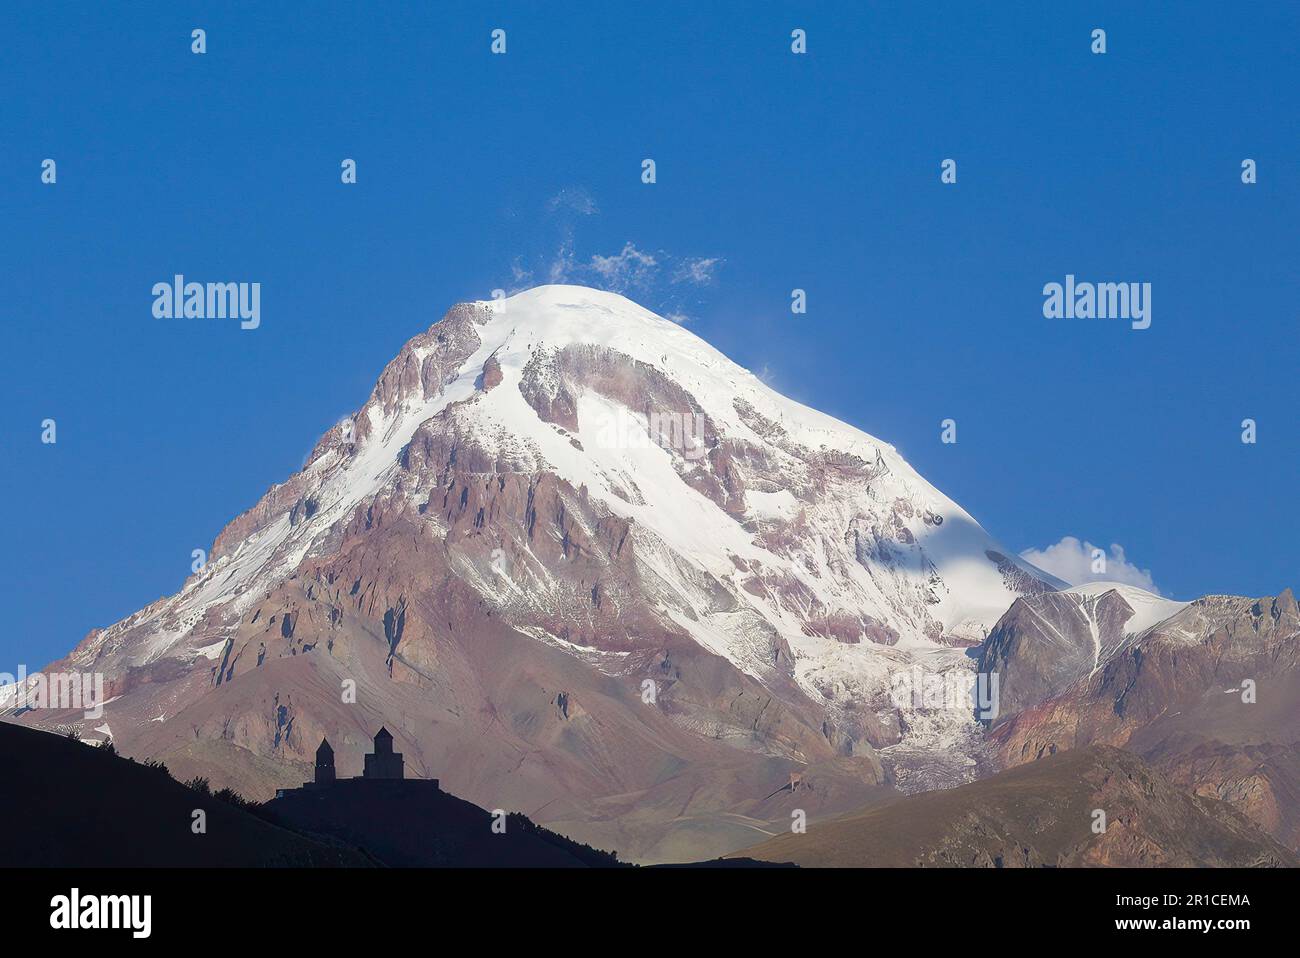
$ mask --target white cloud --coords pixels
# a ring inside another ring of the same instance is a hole
[[[661,287],[660,277],[671,269],[671,284],[707,285],[713,281],[716,270],[724,261],[719,257],[678,258],[664,251],[652,252],[640,249],[630,240],[617,252],[609,255],[594,254],[584,263],[575,257],[572,233],[567,231],[565,238],[546,270],[549,283],[569,282],[597,286],[614,292],[625,293],[631,290],[647,291]],[[678,322],[683,315],[680,310],[671,318]]]
[[[554,284],[569,282],[573,278],[575,267],[572,237],[568,236],[563,241],[548,269],[548,282]]]
[[[716,256],[680,257],[662,250],[646,251],[629,240],[617,251],[608,255],[596,254],[580,259],[575,238],[577,221],[573,215],[588,216],[599,214],[597,203],[589,191],[579,185],[562,188],[545,202],[545,210],[552,216],[549,223],[558,230],[560,241],[558,248],[552,255],[516,256],[510,264],[511,281],[501,285],[510,295],[538,283],[586,285],[625,295],[632,295],[677,323],[688,323],[698,303],[682,303],[679,293],[689,286],[708,286],[714,283],[718,269],[726,261]],[[673,287],[677,288],[671,296],[668,291]]]
[[[531,282],[533,274],[531,270],[524,268],[517,256],[512,263],[511,268],[514,285],[516,289],[525,288]]]
[[[607,289],[611,291],[621,293],[631,288],[645,288],[649,286],[659,268],[659,263],[653,254],[638,250],[632,242],[628,241],[619,253],[609,256],[592,255],[589,268],[599,276]]]
[[[678,265],[673,276],[673,283],[687,282],[702,285],[712,282],[716,270],[724,261],[719,257],[697,257],[682,260]]]
[[[1021,558],[1073,585],[1078,585],[1092,581],[1104,581],[1132,585],[1156,594],[1161,594],[1148,569],[1141,569],[1127,559],[1124,548],[1115,542],[1111,544],[1109,554],[1091,543],[1072,536],[1065,536],[1058,542],[1041,549],[1031,548],[1021,552]],[[1101,552],[1101,557],[1094,558],[1095,552]]]

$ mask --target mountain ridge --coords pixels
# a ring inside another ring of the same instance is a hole
[[[229,522],[214,541],[211,558],[181,591],[85,638],[60,665],[106,673],[110,701],[102,728],[130,750],[262,798],[302,776],[318,739],[327,735],[346,755],[368,725],[388,724],[414,765],[479,805],[514,809],[580,840],[647,862],[710,858],[744,846],[758,830],[781,829],[789,815],[772,791],[802,773],[814,816],[839,814],[889,796],[970,782],[1005,762],[961,697],[941,708],[897,696],[892,680],[909,669],[956,688],[977,678],[974,650],[1019,602],[1114,602],[1060,592],[1066,585],[1016,557],[882,441],[776,393],[686,330],[616,295],[579,287],[549,286],[499,301],[460,304],[408,342],[385,367],[364,405],[321,437],[304,467]],[[25,722],[78,724],[75,714],[28,713]]]
[[[809,867],[1296,867],[1300,858],[1261,831],[1227,803],[1185,793],[1128,751],[1102,746],[1090,746],[1055,755],[958,788],[909,796],[879,807],[810,827],[806,835],[786,834],[738,853],[748,857]]]

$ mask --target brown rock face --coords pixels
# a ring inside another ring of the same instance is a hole
[[[481,344],[476,329],[486,318],[484,311],[472,303],[453,307],[440,323],[409,341],[382,373],[365,408],[391,415],[405,402],[437,397],[456,376],[461,366]],[[305,468],[282,484],[273,485],[256,505],[232,521],[217,537],[211,550],[210,561],[214,561],[230,553],[302,499],[311,484],[311,474]],[[309,467],[328,454],[344,460],[354,453],[358,444],[370,436],[371,420],[368,415],[358,415],[334,427],[321,438],[308,460]]]
[[[959,788],[915,795],[836,820],[811,826],[805,834],[786,834],[740,852],[736,856],[816,867],[1080,867],[1295,866],[1300,860],[1224,802],[1187,794],[1129,752],[1095,745],[1038,761]]]
[[[1125,641],[1124,625],[1133,617],[1133,610],[1117,590],[1095,597],[1059,592],[1042,593],[1017,600],[994,628],[980,650],[979,673],[999,676],[999,710],[993,726],[1007,721],[1023,709],[1036,705],[1059,693],[1076,680],[1093,674]]]
[[[484,392],[489,392],[503,381],[503,374],[499,363],[494,356],[489,358],[484,365],[480,385]]]
[[[990,735],[1002,763],[1010,766],[1098,742],[1122,746],[1142,756],[1171,781],[1197,794],[1226,800],[1290,848],[1300,848],[1300,728],[1294,720],[1300,709],[1300,621],[1291,591],[1259,599],[1216,596],[1200,599],[1139,637],[1109,643],[1103,626],[1103,646],[1110,650],[1094,668],[1077,628],[1078,609],[1044,605],[1042,596],[1018,604],[1035,603],[1046,617],[1033,624],[1023,608],[1013,608],[994,630],[980,668],[1003,672],[1003,709]],[[1056,637],[1074,635],[1079,641],[1063,651],[1060,669],[1051,668],[1052,656],[1043,653],[1042,628]],[[1100,622],[1114,621],[1102,608]]]

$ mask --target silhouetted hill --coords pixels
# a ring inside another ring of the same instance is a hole
[[[268,822],[215,796],[199,793],[173,780],[163,767],[137,764],[110,751],[63,737],[7,723],[0,723],[0,817],[7,836],[0,844],[0,867],[91,867],[364,866],[376,864],[364,853],[336,842],[305,837]],[[193,833],[194,810],[206,812],[206,834]]]
[[[264,805],[245,803],[237,794],[209,794],[203,782],[186,785],[173,780],[164,766],[140,764],[109,749],[9,723],[0,723],[0,822],[8,826],[9,838],[0,845],[0,867],[543,867],[547,868],[628,867],[614,855],[566,838],[514,812],[506,816],[504,832],[493,832],[494,814],[442,791],[432,781],[345,779],[325,788],[295,789]],[[732,860],[701,861],[696,867],[768,866],[767,862]],[[196,809],[206,814],[206,832],[192,831]]]
[[[420,780],[378,780],[350,779],[314,789],[294,789],[264,805],[261,812],[271,821],[307,834],[328,836],[365,849],[388,866],[401,867],[621,867],[615,856],[573,841],[537,825],[521,814],[506,815],[503,831],[493,832],[494,817],[490,812],[438,789],[434,783]]]

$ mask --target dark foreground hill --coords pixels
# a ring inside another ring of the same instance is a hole
[[[296,789],[263,805],[261,813],[271,821],[307,834],[321,834],[365,849],[383,863],[395,867],[544,867],[548,868],[619,867],[616,857],[543,829],[520,814],[497,815],[440,790],[434,781],[349,779],[316,789]]]
[[[876,866],[890,867],[1253,866],[1296,866],[1297,858],[1225,802],[1188,794],[1151,769],[1138,756],[1104,745],[1061,753],[958,788],[918,794],[856,814],[811,826],[805,834],[785,834],[744,851],[750,858],[815,867]],[[1100,812],[1105,814],[1105,831],[1094,831]]]
[[[627,867],[616,856],[565,838],[513,812],[502,819],[423,780],[345,780],[323,790],[296,790],[261,806],[230,795],[223,797],[176,782],[162,765],[139,764],[106,748],[0,721],[0,821],[10,838],[0,844],[0,868],[53,867],[536,867],[550,868]],[[699,867],[729,867],[768,864],[740,860],[701,862]],[[204,812],[204,832],[194,833],[195,811]]]
[[[0,821],[7,837],[0,844],[0,867],[102,867],[363,866],[376,864],[367,854],[339,843],[306,837],[264,821],[245,809],[174,781],[163,767],[138,764],[102,748],[93,747],[68,738],[0,722]],[[194,833],[195,811],[205,813],[204,833]]]
[[[163,766],[139,764],[108,749],[8,723],[0,723],[0,819],[10,837],[0,845],[0,867],[317,867],[346,866],[617,867],[616,857],[559,836],[514,813],[506,817],[504,832],[494,831],[492,813],[439,790],[434,782],[416,780],[378,781],[348,780],[322,791],[297,790],[262,807],[233,796],[220,797],[174,781]],[[194,833],[195,811],[204,813],[204,832]]]

